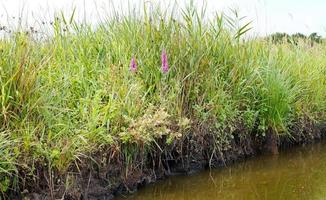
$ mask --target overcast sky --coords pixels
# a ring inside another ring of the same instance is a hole
[[[208,12],[208,15],[217,12],[228,12],[231,8],[235,8],[239,10],[241,16],[247,16],[246,20],[252,21],[252,34],[264,35],[273,32],[282,32],[293,33],[300,32],[307,34],[313,32],[317,32],[326,37],[326,0],[206,0]],[[86,18],[87,21],[95,24],[102,18],[109,14],[113,4],[117,10],[126,11],[128,6],[128,2],[133,5],[143,5],[144,0],[53,0],[0,0],[0,25],[6,25],[9,23],[12,27],[16,24],[17,19],[22,16],[23,20],[27,22],[28,26],[32,26],[41,21],[48,21],[53,18],[55,12],[62,11],[69,15],[74,7],[76,8],[77,18],[81,20]],[[190,0],[145,0],[153,3],[146,3],[155,5],[160,4],[162,8],[171,2],[176,2],[181,8]],[[202,0],[194,0],[201,5]]]

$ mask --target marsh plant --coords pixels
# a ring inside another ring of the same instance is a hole
[[[36,40],[32,35],[17,31],[0,40],[0,191],[4,194],[10,190],[22,190],[28,183],[37,183],[38,173],[43,173],[52,192],[57,183],[53,177],[54,173],[61,175],[79,167],[84,160],[91,159],[99,149],[106,149],[127,165],[126,169],[131,170],[140,166],[134,162],[140,158],[146,161],[146,155],[156,149],[164,150],[163,145],[173,145],[184,139],[187,135],[202,134],[211,135],[214,140],[215,148],[213,152],[221,155],[230,148],[236,130],[241,135],[265,136],[267,129],[280,136],[294,138],[290,129],[305,118],[314,123],[325,121],[326,101],[326,46],[322,43],[311,46],[308,41],[302,40],[296,45],[289,43],[273,43],[262,38],[252,38],[244,36],[250,28],[250,24],[236,21],[230,17],[219,15],[209,21],[205,20],[205,14],[191,7],[175,15],[159,11],[147,12],[141,17],[131,15],[108,20],[99,25],[95,29],[84,24],[80,25],[63,17],[56,19],[53,25],[53,35],[44,40]],[[203,134],[197,130],[207,130]]]

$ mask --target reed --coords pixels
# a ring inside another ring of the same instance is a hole
[[[251,24],[243,23],[226,16],[218,16],[209,21],[204,20],[205,14],[191,7],[177,14],[166,14],[160,11],[146,12],[141,18],[133,15],[116,18],[102,23],[95,30],[89,26],[75,23],[73,19],[57,18],[53,26],[54,34],[46,39],[38,40],[33,35],[17,31],[0,41],[0,191],[21,190],[25,178],[35,176],[39,168],[45,169],[50,175],[55,172],[63,175],[85,158],[91,158],[94,152],[104,148],[117,152],[129,171],[138,166],[134,161],[150,153],[159,145],[157,140],[164,138],[168,145],[206,127],[214,138],[217,152],[222,153],[229,148],[233,137],[233,132],[241,127],[243,135],[265,136],[267,130],[272,129],[275,134],[293,137],[291,130],[293,126],[304,119],[317,123],[325,120],[326,108],[326,46],[322,43],[311,46],[309,41],[302,40],[297,45],[284,42],[275,44],[265,38],[249,38],[244,36]],[[49,180],[49,186],[53,188],[53,181]]]

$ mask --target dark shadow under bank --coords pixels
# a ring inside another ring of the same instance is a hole
[[[310,124],[300,128],[292,128],[292,137],[286,136],[278,136],[268,129],[265,137],[247,134],[244,138],[240,132],[238,134],[234,133],[230,148],[226,151],[216,149],[213,136],[205,133],[189,135],[182,140],[169,145],[166,144],[164,138],[160,141],[149,151],[139,151],[135,155],[133,164],[125,165],[126,159],[121,151],[113,147],[103,148],[93,155],[94,160],[86,160],[79,164],[79,169],[70,169],[76,173],[71,173],[62,175],[54,173],[58,180],[67,180],[64,182],[55,182],[52,192],[49,190],[48,179],[45,171],[39,170],[39,175],[38,182],[27,186],[24,192],[10,199],[59,199],[63,198],[67,200],[88,199],[100,199],[104,200],[113,199],[116,194],[135,192],[139,188],[150,183],[163,179],[168,176],[182,174],[189,174],[203,170],[211,167],[213,168],[222,167],[243,159],[264,153],[277,154],[279,149],[286,148],[296,145],[318,141],[326,137],[326,124],[320,125],[316,125]],[[120,149],[129,148],[125,146],[120,146]],[[69,185],[64,186],[65,182],[69,182]]]

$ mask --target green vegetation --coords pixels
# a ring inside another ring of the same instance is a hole
[[[323,40],[321,36],[316,33],[311,33],[308,37],[305,35],[301,33],[297,33],[292,35],[290,35],[286,33],[274,33],[269,36],[273,43],[285,43],[283,42],[292,43],[298,45],[299,40],[308,41],[310,41],[311,46],[312,46],[317,43],[318,44],[322,43]]]
[[[203,21],[203,14],[191,8],[182,13],[182,20],[176,20],[171,16],[162,16],[162,11],[139,18],[134,16],[119,18],[103,23],[94,30],[84,25],[79,25],[63,17],[55,21],[53,27],[54,35],[44,40],[38,40],[30,34],[16,32],[0,41],[0,190],[3,194],[14,188],[21,190],[29,183],[36,183],[40,173],[44,174],[51,190],[58,183],[53,178],[54,174],[64,175],[71,169],[86,165],[85,160],[92,158],[99,152],[106,152],[113,159],[121,160],[126,167],[126,176],[135,168],[142,168],[137,160],[142,159],[146,163],[147,155],[162,144],[157,141],[163,139],[167,145],[182,140],[190,134],[197,134],[203,130],[214,139],[215,147],[214,152],[220,154],[229,149],[236,130],[241,130],[241,136],[249,135],[264,136],[268,129],[279,135],[294,137],[290,129],[298,124],[305,126],[304,121],[316,123],[326,120],[326,45],[316,43],[312,48],[309,40],[300,40],[297,45],[286,43],[277,44],[261,39],[244,39],[243,34],[249,30],[248,24],[239,27],[238,21],[225,17],[217,17],[208,22]],[[166,74],[161,71],[161,52],[166,49],[169,70]],[[137,70],[129,70],[131,57],[136,59]]]

